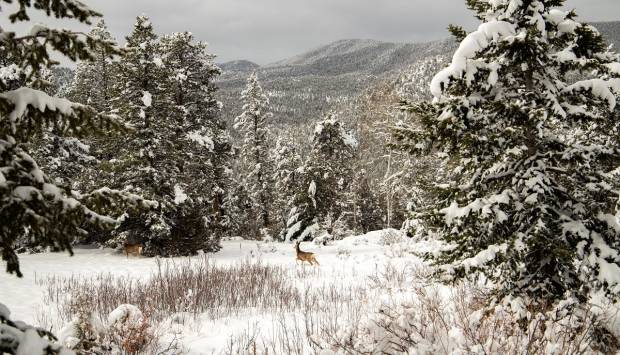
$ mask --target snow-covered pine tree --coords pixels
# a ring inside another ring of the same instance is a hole
[[[243,177],[243,183],[250,199],[253,219],[258,219],[260,223],[254,226],[257,232],[260,227],[269,226],[270,215],[269,202],[267,196],[272,193],[269,183],[272,171],[271,157],[268,153],[268,122],[272,115],[269,111],[269,101],[260,84],[257,73],[253,72],[246,80],[246,88],[241,94],[241,99],[243,103],[243,113],[234,119],[234,127],[242,136],[242,143],[239,150],[239,159]]]
[[[36,142],[37,149],[34,153],[50,176],[61,181],[73,181],[73,188],[80,189],[91,189],[104,178],[97,167],[98,157],[104,158],[116,152],[117,147],[113,147],[109,153],[104,150],[109,147],[110,139],[99,135],[86,137],[80,141],[73,138],[67,139],[57,134],[51,131],[46,134],[41,141]],[[112,57],[108,55],[101,49],[96,49],[92,54],[92,61],[80,61],[67,88],[60,87],[56,90],[63,90],[69,100],[79,103],[89,105],[99,112],[111,113],[111,99],[114,95],[113,91],[114,73],[115,64]],[[105,22],[102,18],[92,28],[88,34],[89,38],[117,47],[116,41],[107,29]],[[54,68],[58,74],[64,74],[62,68]]]
[[[329,218],[333,221],[339,220],[348,209],[346,195],[349,191],[353,175],[351,163],[358,145],[356,139],[345,129],[340,121],[333,115],[329,115],[326,119],[316,124],[312,140],[313,144],[311,152],[302,168],[298,169],[296,172],[300,187],[296,194],[287,224],[286,240],[310,240],[316,236],[321,224]],[[332,231],[327,231],[330,235]]]
[[[77,66],[71,86],[68,95],[69,99],[82,104],[88,104],[100,112],[109,112],[111,108],[111,100],[115,95],[113,91],[114,87],[115,65],[112,58],[106,54],[103,50],[99,49],[93,53],[93,60],[80,62]],[[100,19],[92,28],[88,35],[94,40],[108,43],[113,46],[117,45],[116,40],[109,31],[103,19]]]
[[[42,170],[26,149],[32,137],[54,127],[64,135],[83,135],[97,131],[121,130],[126,128],[114,117],[101,115],[91,107],[75,104],[67,100],[51,97],[40,91],[25,87],[14,88],[17,83],[3,80],[0,83],[0,247],[2,258],[7,264],[7,271],[21,276],[18,259],[14,249],[16,240],[27,234],[33,244],[71,251],[71,243],[86,232],[82,229],[88,225],[110,228],[116,225],[116,220],[100,213],[111,212],[125,206],[135,206],[145,202],[136,196],[105,188],[86,194],[80,194],[65,186],[57,186]],[[85,38],[81,34],[67,30],[60,30],[34,25],[26,36],[0,29],[0,46],[13,63],[12,68],[25,78],[26,83],[37,79],[42,68],[49,68],[56,64],[51,57],[50,49],[75,60],[90,60],[92,51],[102,48],[110,55],[118,52],[111,44]],[[29,21],[28,11],[33,7],[56,18],[74,20],[88,24],[91,18],[101,16],[82,4],[60,0],[55,2],[19,0],[19,9],[7,17],[13,22]]]
[[[126,205],[136,205],[144,201],[135,196],[104,188],[88,194],[79,194],[64,186],[57,186],[43,171],[25,148],[33,137],[55,126],[60,134],[81,136],[92,132],[125,128],[116,118],[100,114],[91,107],[75,104],[67,100],[51,97],[40,91],[24,87],[16,88],[2,79],[0,83],[0,247],[3,259],[7,264],[7,271],[21,276],[18,259],[14,249],[16,239],[21,238],[26,234],[33,244],[71,251],[71,243],[77,238],[85,234],[84,227],[89,225],[108,228],[116,225],[115,219],[99,214]],[[12,68],[21,74],[25,82],[36,81],[42,68],[49,68],[56,64],[51,57],[50,49],[59,52],[71,59],[92,60],[91,52],[101,47],[110,55],[118,52],[110,44],[84,38],[81,34],[67,30],[58,30],[35,24],[26,36],[0,29],[0,46],[13,63]],[[9,15],[11,22],[23,22],[29,20],[28,12],[32,7],[57,18],[89,23],[90,19],[100,15],[81,4],[77,6],[73,1],[57,1],[52,4],[44,1],[19,0],[19,10]]]
[[[181,201],[175,198],[175,210],[172,214],[173,226],[172,232],[174,240],[184,240],[184,248],[189,254],[198,250],[211,251],[218,251],[221,234],[215,232],[216,228],[212,225],[216,219],[212,214],[212,196],[220,193],[222,181],[217,180],[217,170],[227,166],[231,152],[227,136],[221,131],[220,106],[214,96],[217,89],[214,82],[221,71],[213,62],[215,57],[207,52],[207,43],[195,41],[191,33],[183,32],[164,36],[161,41],[162,60],[171,78],[164,83],[163,90],[166,99],[173,103],[175,112],[173,116],[176,120],[171,147],[167,154],[176,159],[177,173],[175,191],[182,190],[186,197]]]
[[[176,163],[180,157],[169,156],[173,144],[172,140],[177,124],[172,114],[172,104],[162,92],[163,85],[171,75],[164,66],[160,55],[158,38],[148,17],[139,16],[127,40],[123,55],[119,61],[116,88],[117,96],[112,99],[113,109],[135,128],[133,132],[121,139],[109,142],[106,152],[116,151],[118,155],[107,161],[102,161],[101,169],[110,177],[113,185],[119,188],[131,187],[135,191],[159,202],[159,209],[129,214],[115,233],[116,239],[127,239],[131,242],[144,242],[144,254],[149,255],[171,255],[173,242],[171,238],[172,222],[167,214],[174,205],[177,168]]]
[[[243,134],[243,142],[241,147],[242,173],[244,177],[244,182],[252,203],[250,211],[252,216],[251,220],[260,222],[254,228],[254,239],[261,239],[261,230],[271,227],[271,218],[270,214],[273,197],[272,185],[270,178],[273,174],[273,165],[270,160],[268,142],[268,120],[272,116],[269,110],[269,100],[260,85],[256,71],[247,80],[247,85],[241,96],[244,105],[242,114],[235,118],[235,128]]]
[[[296,175],[296,170],[302,166],[302,159],[296,148],[296,145],[286,137],[280,136],[275,145],[272,149],[270,155],[275,168],[271,179],[274,185],[274,200],[271,214],[279,225],[277,229],[281,231],[287,228],[288,215],[293,205],[293,198],[297,190]]]
[[[0,353],[5,354],[53,355],[71,355],[73,353],[57,343],[57,339],[55,335],[44,329],[31,326],[21,321],[16,321],[11,319],[9,309],[0,302],[0,325],[2,329],[2,337],[0,337]]]
[[[88,147],[75,137],[67,137],[62,135],[62,126],[50,126],[34,135],[29,141],[27,148],[33,157],[50,178],[58,184],[65,184],[69,181],[73,182],[69,188],[77,189],[78,182],[75,178],[82,170],[85,165],[92,161],[93,157],[89,155]],[[20,68],[13,55],[9,55],[6,51],[0,49],[0,76],[6,88],[18,88],[23,86],[39,90],[50,96],[54,96],[59,89],[55,84],[55,71],[42,66],[38,73],[28,76],[26,72]],[[57,68],[53,65],[52,69]]]
[[[483,22],[478,29],[464,37],[449,66],[434,77],[430,87],[435,99],[433,104],[414,105],[411,109],[422,118],[422,129],[408,132],[411,146],[424,155],[430,149],[441,150],[451,168],[451,181],[438,181],[441,190],[436,204],[418,209],[414,217],[423,220],[449,247],[432,258],[445,279],[451,281],[483,275],[495,286],[497,300],[519,298],[540,308],[564,297],[574,297],[584,302],[590,292],[599,290],[616,300],[620,290],[620,227],[614,215],[619,187],[617,174],[613,172],[620,164],[617,116],[612,116],[620,89],[620,66],[617,55],[609,52],[601,35],[591,26],[577,22],[575,13],[561,10],[562,0],[467,0],[468,4]]]

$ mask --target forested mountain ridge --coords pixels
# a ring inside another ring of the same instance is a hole
[[[224,72],[218,82],[220,88],[219,98],[224,104],[224,116],[235,117],[240,111],[238,97],[248,75],[255,69],[269,95],[275,117],[273,122],[297,124],[317,119],[331,109],[349,101],[359,95],[362,91],[376,83],[395,76],[418,61],[430,57],[449,53],[455,49],[455,44],[451,39],[417,44],[401,44],[382,42],[371,40],[341,40],[292,58],[257,68],[247,67],[249,71],[229,70],[230,62],[222,65]]]
[[[271,101],[274,114],[274,121],[278,124],[296,124],[314,122],[331,110],[335,109],[352,100],[368,88],[385,81],[394,81],[421,62],[435,56],[450,56],[456,48],[457,43],[450,39],[421,43],[392,43],[366,39],[350,39],[337,41],[293,57],[263,66],[246,61],[237,61],[220,64],[224,72],[218,81],[220,89],[218,99],[224,103],[223,114],[227,117],[236,117],[241,111],[240,94],[250,73],[256,71]],[[613,44],[616,50],[620,44],[620,21],[593,23],[605,36],[609,44]],[[424,87],[418,90],[428,90]]]

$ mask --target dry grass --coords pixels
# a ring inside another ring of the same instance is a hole
[[[153,316],[158,319],[177,313],[188,313],[194,315],[207,315],[213,319],[229,316],[239,316],[241,311],[251,308],[258,311],[275,310],[290,311],[301,308],[302,298],[300,292],[294,285],[287,268],[258,262],[245,261],[229,266],[215,265],[207,256],[198,260],[186,261],[179,263],[168,261],[159,263],[157,272],[144,281],[130,276],[117,276],[110,274],[101,274],[87,278],[78,276],[66,277],[51,277],[37,281],[46,287],[45,302],[57,304],[60,321],[68,322],[73,316],[69,306],[70,299],[80,294],[90,294],[92,312],[103,319],[120,304],[132,304],[141,309],[155,309]]]
[[[103,319],[120,304],[132,304],[141,309],[151,310],[149,316],[154,325],[173,315],[179,315],[180,323],[232,317],[239,318],[257,314],[262,320],[233,335],[220,354],[266,355],[271,354],[318,354],[327,348],[339,354],[368,354],[389,343],[386,353],[405,353],[413,349],[432,349],[433,353],[449,354],[457,350],[494,354],[531,354],[543,352],[549,347],[558,347],[560,353],[586,354],[597,348],[603,352],[619,348],[609,333],[601,332],[603,319],[597,318],[587,309],[559,314],[552,319],[548,314],[532,314],[524,327],[506,310],[491,313],[483,311],[489,296],[484,289],[469,284],[451,288],[449,292],[430,281],[431,269],[418,264],[407,265],[387,263],[377,268],[376,272],[355,282],[338,282],[345,277],[358,277],[354,271],[334,270],[328,274],[323,268],[276,266],[252,259],[230,265],[216,265],[206,257],[202,259],[178,263],[170,261],[162,262],[155,273],[145,280],[103,274],[88,278],[51,278],[39,281],[47,287],[46,303],[57,303],[57,312],[64,323],[71,319],[70,299],[89,294],[89,306],[96,315]],[[462,343],[456,348],[449,334],[458,333]],[[49,323],[49,318],[41,319]]]

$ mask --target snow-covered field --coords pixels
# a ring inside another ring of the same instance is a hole
[[[350,238],[325,246],[302,242],[302,249],[316,253],[320,266],[301,265],[296,263],[294,247],[290,244],[257,242],[238,240],[223,241],[223,250],[210,256],[211,261],[219,265],[230,265],[249,260],[282,266],[289,270],[295,286],[304,294],[309,291],[327,292],[331,290],[358,295],[362,294],[367,299],[347,300],[345,307],[355,307],[345,312],[333,311],[339,316],[347,317],[375,309],[385,298],[390,296],[403,280],[396,277],[392,280],[384,281],[386,269],[394,276],[409,273],[421,265],[421,261],[410,254],[403,253],[402,248],[406,242],[398,231],[388,230]],[[157,271],[157,258],[126,256],[110,249],[76,249],[73,258],[64,253],[50,253],[21,256],[20,260],[24,278],[20,279],[0,272],[0,302],[8,306],[12,313],[12,318],[36,324],[44,323],[58,333],[62,326],[54,315],[55,305],[45,304],[45,283],[41,281],[51,276],[62,277],[78,276],[89,277],[102,273],[109,273],[119,277],[129,277],[144,280]],[[208,315],[194,317],[180,325],[168,320],[163,322],[162,342],[167,343],[174,335],[180,340],[184,350],[191,354],[209,354],[221,352],[232,342],[257,335],[271,339],[286,335],[278,334],[279,325],[304,323],[303,311],[295,311],[287,314],[245,309],[234,315],[214,319]],[[187,262],[188,258],[168,259],[167,262]],[[198,263],[201,256],[188,259]]]

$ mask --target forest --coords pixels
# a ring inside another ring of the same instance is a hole
[[[222,99],[223,70],[207,44],[189,32],[160,34],[148,15],[139,15],[125,39],[114,38],[101,14],[76,0],[2,0],[3,23],[0,29],[0,249],[6,272],[0,281],[0,354],[401,354],[613,354],[620,351],[620,220],[620,57],[596,27],[578,21],[577,12],[564,10],[562,0],[466,0],[480,24],[473,32],[450,24],[454,41],[443,42],[427,56],[397,75],[374,81],[360,77],[357,97],[331,97],[328,86],[347,86],[349,78],[300,91],[291,99],[287,89],[311,82],[278,82],[272,91],[264,89],[258,68],[235,71],[234,80],[244,80],[242,93]],[[90,26],[89,33],[40,25],[31,20],[32,13]],[[8,307],[19,307],[20,299],[45,303],[49,311],[26,310],[28,324],[14,319]],[[32,23],[25,34],[2,29],[8,23]],[[230,332],[208,337],[207,323]],[[304,102],[291,114],[284,98]],[[70,70],[58,61],[59,54],[75,63]],[[327,112],[317,105],[324,100],[334,103]],[[317,68],[329,65],[329,60],[319,58]]]

